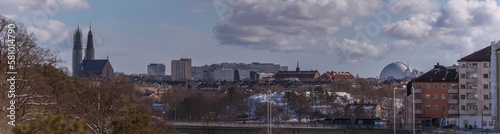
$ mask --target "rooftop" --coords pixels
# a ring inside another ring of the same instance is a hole
[[[439,65],[439,62],[438,64],[434,66],[434,68],[422,75],[414,80],[416,82],[458,82],[459,76],[458,78],[458,73],[456,69],[447,69],[446,67]]]
[[[491,50],[491,46],[487,46],[489,47],[486,47],[482,49],[471,54],[464,57],[457,61],[459,62],[476,61],[490,61]]]

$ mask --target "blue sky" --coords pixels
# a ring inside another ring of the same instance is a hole
[[[337,71],[348,71],[364,77],[373,77],[378,76],[383,67],[392,62],[409,62],[411,67],[425,72],[438,62],[445,65],[454,65],[459,58],[487,46],[491,40],[500,40],[500,9],[497,1],[465,1],[461,0],[447,1],[421,0],[394,1],[390,0],[343,0],[291,1],[273,0],[266,1],[244,0],[235,1],[227,0],[184,0],[116,1],[106,0],[98,1],[74,0],[70,1],[58,0],[47,0],[39,1],[29,0],[11,1],[1,0],[4,4],[0,8],[2,15],[23,23],[37,36],[39,45],[57,51],[64,62],[61,66],[70,68],[71,60],[72,34],[78,23],[86,36],[90,20],[95,41],[96,58],[104,58],[108,55],[115,70],[127,73],[146,73],[146,66],[150,63],[163,63],[167,65],[167,72],[170,73],[170,61],[182,56],[191,58],[194,66],[224,62],[248,63],[253,62],[270,62],[288,66],[293,69],[298,60],[302,70]],[[365,34],[367,38],[359,38],[358,33]]]

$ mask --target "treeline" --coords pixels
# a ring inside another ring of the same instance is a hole
[[[392,99],[394,90],[389,86],[383,86],[377,87],[362,81],[339,81],[333,85],[310,86],[298,87],[294,89],[290,89],[286,90],[278,86],[255,86],[251,89],[239,89],[235,87],[228,86],[217,92],[211,91],[201,91],[189,86],[187,87],[175,87],[166,91],[162,95],[161,102],[166,105],[164,117],[176,121],[234,121],[249,120],[266,121],[267,108],[265,103],[262,98],[259,100],[252,100],[252,96],[257,97],[262,97],[269,90],[279,97],[274,97],[272,110],[273,116],[273,121],[278,122],[288,121],[296,118],[298,122],[311,121],[327,117],[333,117],[346,116],[344,109],[346,104],[355,102],[362,103],[370,103],[380,105],[383,113],[382,118],[388,118],[392,112]],[[357,109],[355,115],[362,116],[369,116],[363,110]],[[351,94],[351,99],[346,96],[340,96],[335,92],[345,92]],[[403,97],[399,92],[397,98]]]
[[[29,34],[22,24],[15,22],[4,17],[0,16],[0,73],[0,101],[0,105],[15,108],[11,110],[4,108],[0,111],[0,133],[6,134],[11,133],[21,134],[32,133],[133,133],[176,133],[163,120],[150,118],[158,115],[140,96],[132,82],[128,79],[119,77],[109,81],[105,81],[97,79],[68,77],[68,70],[60,67],[61,60],[54,51],[38,46],[35,42],[35,35]],[[9,50],[15,49],[14,68],[9,67],[8,61],[13,59],[8,59]],[[8,46],[7,34],[12,34],[15,38],[15,47]],[[10,79],[15,76],[13,80],[15,87],[13,91],[8,89],[12,83],[6,79]],[[8,24],[15,24],[14,32],[9,33],[8,28]],[[14,75],[7,74],[8,71],[18,73]],[[9,93],[14,93],[16,96],[8,96]]]

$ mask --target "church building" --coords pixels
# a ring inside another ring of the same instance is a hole
[[[81,57],[83,56],[82,50],[83,52],[82,43],[82,33],[78,25],[74,34],[73,41],[74,39],[73,45],[72,68],[72,75],[79,77],[97,77],[105,80],[109,80],[114,78],[114,71],[112,66],[108,59],[95,59],[95,54],[93,41],[93,37],[90,25],[89,30],[87,37],[87,45],[85,51],[85,57]]]

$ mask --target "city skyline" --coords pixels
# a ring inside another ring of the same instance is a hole
[[[86,0],[37,2],[20,0],[22,1],[5,1],[0,10],[4,16],[25,24],[29,31],[34,33],[40,45],[59,52],[59,56],[64,60],[63,66],[71,70],[72,36],[78,24],[82,32],[86,36],[92,21],[96,59],[104,59],[108,54],[115,70],[129,74],[147,73],[145,66],[151,63],[163,63],[167,67],[165,72],[170,72],[170,61],[184,57],[192,58],[192,66],[199,66],[225,62],[234,63],[249,63],[253,62],[272,63],[293,67],[298,59],[302,70],[335,71],[344,71],[358,74],[362,77],[376,77],[387,64],[399,61],[424,72],[437,62],[447,66],[457,64],[457,60],[468,54],[487,46],[494,40],[500,40],[500,27],[494,27],[500,25],[500,9],[497,1],[465,1],[461,0],[449,1],[322,1],[233,1],[223,0],[215,2],[208,0],[191,1],[187,0],[138,2],[124,1],[118,7],[114,1],[84,1]]]

